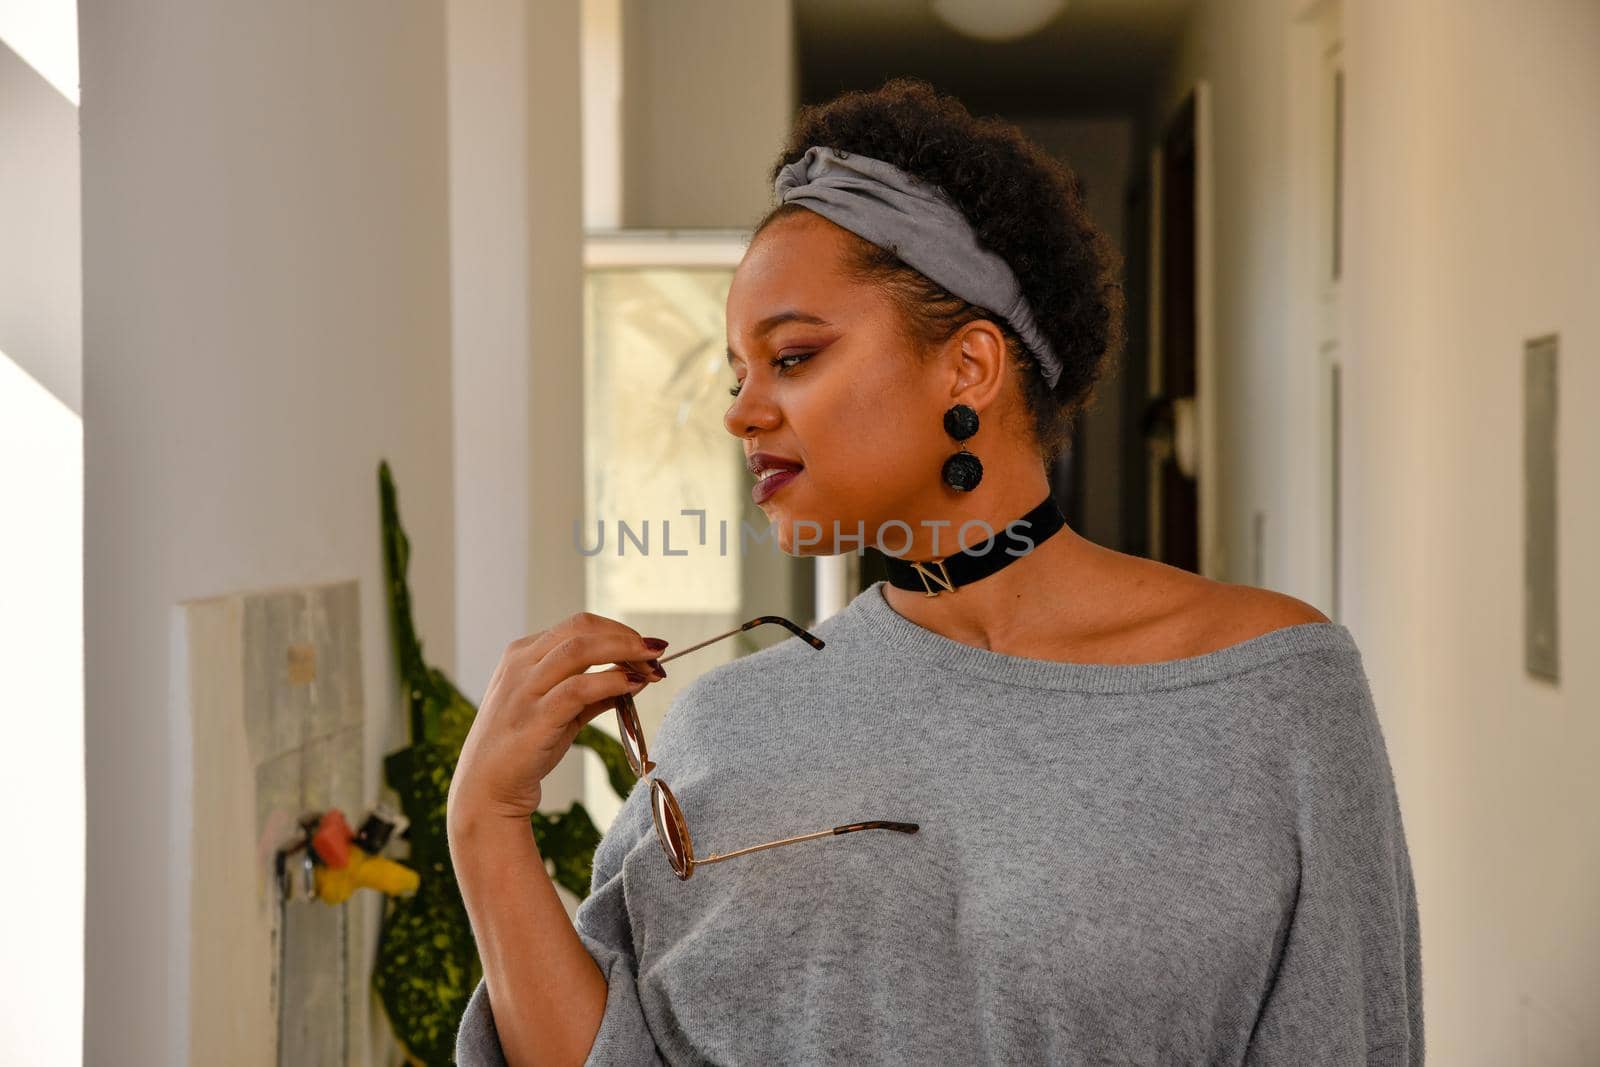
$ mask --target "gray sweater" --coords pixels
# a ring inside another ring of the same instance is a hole
[[[654,836],[647,781],[640,780],[596,851],[591,894],[577,910],[576,927],[610,984],[605,1012],[588,1064],[853,1064],[1422,1064],[1424,1051],[1419,924],[1413,877],[1390,765],[1359,651],[1340,623],[1295,624],[1195,658],[1129,665],[1065,663],[1001,654],[947,638],[894,612],[878,582],[813,630],[827,645],[819,651],[792,637],[704,673],[677,695],[650,752],[683,807],[697,856],[866,820],[918,822],[915,835],[876,829],[796,843],[702,867],[680,882]],[[464,1067],[504,1063],[485,986],[480,983],[461,1021],[456,1054]]]

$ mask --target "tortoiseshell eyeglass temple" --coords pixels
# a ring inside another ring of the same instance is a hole
[[[919,831],[919,824],[879,820],[858,822],[700,858],[694,857],[691,839],[681,807],[665,782],[651,774],[656,766],[649,758],[631,694],[622,694],[615,706],[625,754],[637,775],[650,778],[652,815],[659,842],[674,872],[681,881],[689,878],[696,866],[712,863],[783,845],[870,829],[883,829],[910,834]],[[764,624],[780,624],[816,650],[824,649],[826,643],[789,619],[774,615],[765,615],[750,620],[735,628],[658,659],[661,663]]]
[[[825,648],[825,642],[793,622],[784,617],[773,615],[767,615],[752,619],[729,631],[712,637],[668,655],[659,658],[659,662],[665,662],[763,624],[776,624],[785,627],[816,650]]]

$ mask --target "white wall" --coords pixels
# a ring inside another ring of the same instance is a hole
[[[741,0],[622,0],[623,75],[622,80],[622,225],[648,228],[753,227],[773,201],[767,173],[776,161],[793,120],[797,85],[791,0],[748,3]]]
[[[380,756],[405,743],[383,597],[376,468],[383,457],[392,463],[411,543],[414,608],[429,660],[454,670],[451,398],[444,13],[440,3],[243,4],[84,0],[80,11],[83,139],[87,871],[85,1057],[88,1063],[184,1064],[187,893],[189,824],[187,724],[170,716],[169,621],[176,602],[232,590],[357,577],[361,583],[369,784],[376,797]],[[368,956],[377,912],[367,901]]]
[[[581,0],[581,48],[583,179],[583,216],[585,229],[618,229],[622,220],[622,85],[623,79],[622,0]]]
[[[527,224],[528,112],[525,4],[520,0],[450,0],[446,5],[448,32],[453,431],[456,497],[456,660],[461,671],[455,680],[472,699],[480,700],[505,645],[528,629],[529,400],[528,229]]]
[[[1350,123],[1350,270],[1370,280],[1350,295],[1348,332],[1361,374],[1351,385],[1353,514],[1370,518],[1350,531],[1352,555],[1374,601],[1361,617],[1390,677],[1413,675],[1418,703],[1399,738],[1411,779],[1426,879],[1419,887],[1431,926],[1432,1026],[1439,1063],[1577,1063],[1600,1062],[1600,918],[1593,889],[1600,881],[1600,840],[1592,830],[1600,796],[1594,765],[1600,746],[1600,672],[1590,651],[1600,646],[1600,573],[1590,546],[1600,543],[1600,427],[1584,410],[1600,395],[1600,271],[1600,202],[1600,6],[1576,0],[1430,2],[1407,5],[1359,3],[1346,10]],[[1562,683],[1556,688],[1524,676],[1522,626],[1522,357],[1524,340],[1553,332],[1561,334],[1558,521]],[[1392,614],[1379,595],[1392,578],[1410,601]]]
[[[79,168],[78,113],[76,105],[0,39],[0,348],[72,411],[81,413],[82,341],[81,235],[79,227]]]
[[[583,514],[582,291],[583,167],[580,140],[580,9],[578,0],[552,0],[532,8],[518,0],[448,0],[451,291],[452,295],[456,572],[456,681],[471,700],[480,700],[507,643],[584,608],[584,566],[571,545],[571,520]],[[543,809],[562,810],[581,795],[583,759],[580,750],[545,779]]]
[[[1347,123],[1344,448],[1345,619],[1361,647],[1385,729],[1419,887],[1429,1062],[1589,1064],[1600,1058],[1600,916],[1594,908],[1600,845],[1591,828],[1600,793],[1592,767],[1600,744],[1600,672],[1588,650],[1600,645],[1600,575],[1588,546],[1600,542],[1600,497],[1592,474],[1600,452],[1600,425],[1582,417],[1582,402],[1600,396],[1600,328],[1595,251],[1600,245],[1600,6],[1575,0],[1505,4],[1490,0],[1352,0],[1344,5]],[[1315,585],[1296,525],[1317,520],[1295,501],[1294,421],[1308,410],[1291,361],[1289,172],[1290,7],[1273,0],[1209,0],[1196,8],[1160,113],[1198,76],[1215,88],[1218,353],[1222,360],[1223,526],[1235,561],[1256,506],[1281,517],[1268,584],[1291,591]],[[1562,335],[1559,521],[1563,681],[1558,688],[1527,679],[1522,670],[1522,341],[1553,331]]]
[[[47,877],[11,877],[0,884],[0,984],[0,1063],[79,1064],[83,1006],[84,804],[83,751],[81,311],[77,81],[74,12],[0,3],[0,502],[0,656],[8,695],[5,725],[8,751],[17,753],[0,782],[0,809],[12,813],[8,844]]]
[[[74,1067],[82,1062],[84,854],[84,759],[82,601],[82,425],[79,416],[0,352],[0,499],[6,502],[0,537],[0,654],[5,680],[4,729],[9,760],[0,781],[0,811],[9,812],[6,841],[14,856],[27,858],[27,866],[0,881],[0,1040],[0,1063]]]

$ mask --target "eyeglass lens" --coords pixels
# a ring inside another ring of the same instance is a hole
[[[673,870],[681,878],[688,877],[688,850],[681,834],[681,814],[675,810],[675,801],[658,780],[652,780],[652,811],[658,838]]]
[[[616,703],[619,725],[619,731],[625,755],[635,774],[642,777],[645,773],[644,768],[645,748],[642,736],[642,731],[631,695],[623,693]]]
[[[653,820],[658,838],[672,868],[680,879],[687,879],[691,872],[692,852],[682,811],[670,790],[659,778],[651,778],[651,803]],[[624,753],[636,775],[646,776],[647,754],[642,729],[631,694],[623,693],[615,703]],[[663,662],[758,625],[777,622],[817,649],[824,648],[824,642],[792,622],[779,616],[760,616],[735,629],[660,658]]]

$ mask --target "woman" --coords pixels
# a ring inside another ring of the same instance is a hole
[[[1412,874],[1391,771],[1359,653],[1348,630],[1293,597],[1213,580],[1093,545],[1066,527],[1050,499],[1047,472],[1116,343],[1121,306],[1113,256],[1085,215],[1074,178],[1004,123],[978,120],[922,83],[903,79],[802,112],[773,178],[780,203],[758,228],[729,288],[727,326],[734,399],[724,419],[761,478],[753,491],[787,552],[881,548],[892,573],[814,629],[822,648],[790,639],[702,674],[679,695],[650,751],[694,832],[694,852],[728,851],[866,818],[907,832],[824,833],[685,876],[653,825],[652,786],[641,778],[596,852],[592,892],[569,923],[528,831],[540,784],[583,724],[642,688],[662,645],[613,620],[581,614],[508,647],[463,752],[449,798],[452,854],[486,969],[457,1037],[459,1063],[843,1063],[1420,1064],[1423,1058],[1419,930]]]

